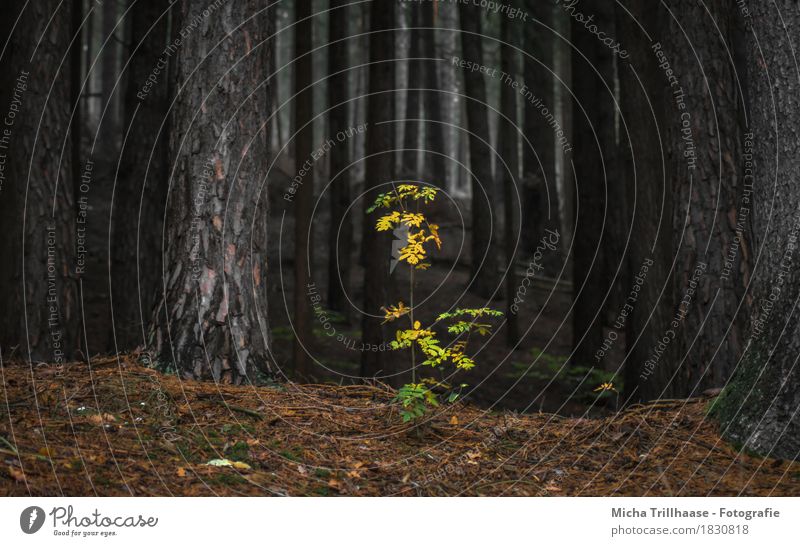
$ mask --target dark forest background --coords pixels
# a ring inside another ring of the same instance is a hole
[[[800,211],[800,97],[796,54],[789,39],[800,34],[800,8],[794,0],[751,2],[728,0],[511,1],[502,4],[448,1],[343,0],[71,1],[3,2],[0,162],[0,341],[3,362],[66,364],[108,354],[134,353],[143,364],[190,379],[235,383],[379,381],[398,388],[412,375],[407,356],[378,348],[391,337],[379,308],[403,298],[410,279],[403,267],[391,271],[392,235],[375,233],[367,208],[392,182],[432,185],[442,193],[427,213],[440,224],[444,246],[417,284],[418,312],[425,321],[457,307],[496,307],[506,314],[495,331],[472,350],[479,366],[457,378],[467,398],[483,407],[600,415],[642,401],[720,394],[713,408],[728,436],[759,451],[795,458],[800,451],[800,389],[798,385],[800,267],[796,250]]]

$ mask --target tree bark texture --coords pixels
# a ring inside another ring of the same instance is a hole
[[[800,77],[794,52],[799,48],[800,12],[796,1],[779,0],[770,3],[749,3],[749,15],[745,17],[747,28],[747,77],[749,101],[748,114],[752,146],[752,164],[745,162],[745,177],[753,176],[755,211],[753,219],[755,245],[752,294],[754,299],[749,341],[732,379],[715,402],[712,412],[720,418],[723,435],[745,448],[776,458],[796,460],[800,452],[800,323],[797,305],[800,294],[800,256],[797,239],[800,232],[800,193],[797,182],[800,177],[800,93]]]
[[[4,16],[16,21],[18,13],[22,14],[14,29],[2,60],[2,103],[3,129],[0,135],[0,225],[3,234],[0,243],[0,309],[4,310],[0,319],[0,343],[4,360],[13,355],[29,360],[62,364],[74,358],[79,344],[76,258],[75,254],[76,224],[72,162],[72,141],[69,124],[71,111],[71,3],[51,0],[36,2],[12,2]]]
[[[164,232],[163,298],[155,312],[149,338],[149,352],[161,367],[176,368],[182,377],[238,383],[252,380],[256,370],[271,372],[267,326],[266,283],[267,211],[265,179],[269,161],[267,118],[269,114],[268,89],[265,81],[270,52],[264,1],[246,0],[221,4],[211,13],[204,16],[205,4],[183,0],[175,7],[181,30],[187,29],[176,57],[176,95],[170,139],[170,160],[171,174]]]

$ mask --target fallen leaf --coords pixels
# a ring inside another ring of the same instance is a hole
[[[88,417],[89,421],[94,424],[98,425],[102,425],[107,423],[116,422],[116,418],[113,415],[106,413],[102,414],[93,414]]]
[[[178,467],[177,472],[177,476],[182,478],[186,476],[186,472],[185,468],[181,467]]]
[[[239,461],[232,461],[228,459],[214,459],[205,464],[208,466],[221,467],[230,467],[238,469],[248,470],[252,468],[249,464]]]
[[[23,472],[11,466],[8,466],[8,472],[9,474],[14,480],[19,481],[25,481],[25,476]]]
[[[458,417],[455,415],[453,415],[450,419],[449,423],[452,425],[458,425],[459,423]]]

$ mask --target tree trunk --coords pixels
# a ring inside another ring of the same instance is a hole
[[[164,234],[163,298],[156,310],[149,338],[149,350],[161,367],[176,368],[182,377],[238,383],[252,380],[255,370],[270,371],[266,296],[267,216],[264,177],[269,165],[268,129],[265,125],[269,110],[265,73],[271,53],[265,32],[267,13],[259,0],[244,0],[222,4],[205,18],[206,4],[184,0],[175,7],[182,28],[192,27],[175,55],[177,87],[172,130],[170,134],[170,164],[172,168]],[[212,50],[207,44],[219,44]]]
[[[99,8],[102,13],[102,35],[103,45],[100,53],[101,73],[101,92],[102,102],[100,123],[97,136],[100,152],[107,158],[117,157],[119,137],[119,95],[117,81],[119,76],[120,44],[118,37],[122,34],[117,26],[119,11],[118,1],[104,1]]]
[[[652,349],[662,339],[671,319],[670,295],[666,289],[671,261],[671,226],[659,220],[671,207],[671,194],[666,185],[660,130],[663,126],[663,108],[664,87],[661,70],[653,60],[649,35],[654,36],[660,23],[659,12],[637,0],[626,0],[616,8],[616,24],[619,41],[629,57],[619,61],[621,124],[619,163],[626,191],[626,199],[630,208],[630,242],[627,255],[629,285],[623,303],[612,323],[609,343],[620,343],[619,336],[625,333],[626,355],[624,363],[624,399],[629,402],[658,398],[654,381],[641,384],[642,365],[651,355]],[[600,361],[597,354],[591,363],[597,365]]]
[[[471,176],[472,196],[471,272],[472,276],[469,289],[479,296],[486,298],[492,297],[500,287],[497,256],[491,242],[494,236],[495,214],[492,203],[496,197],[490,159],[491,153],[485,75],[478,71],[464,70],[467,119]],[[460,3],[461,37],[463,56],[465,61],[483,65],[482,26],[481,22],[483,12],[479,6]]]
[[[800,192],[796,183],[800,178],[800,142],[797,138],[797,128],[800,124],[800,107],[797,100],[800,78],[794,53],[798,48],[797,38],[800,34],[800,12],[795,1],[778,0],[774,2],[749,4],[747,51],[748,105],[751,134],[746,135],[744,150],[748,154],[752,145],[752,164],[745,155],[745,181],[753,181],[753,201],[756,207],[753,222],[757,247],[754,260],[753,304],[754,314],[751,324],[751,336],[733,377],[713,406],[712,413],[720,418],[723,435],[744,447],[772,457],[796,460],[800,451],[800,367],[796,364],[800,353],[800,323],[798,319],[797,302],[800,295],[800,262],[798,258],[797,237],[800,229]]]
[[[114,187],[111,218],[112,226],[112,253],[111,288],[114,320],[113,329],[117,351],[129,350],[146,343],[146,328],[160,292],[162,230],[169,172],[167,161],[167,117],[169,105],[169,57],[165,52],[168,34],[169,12],[160,0],[139,0],[132,12],[132,31],[131,54],[127,67],[128,83],[125,94],[125,129],[118,182]]]
[[[369,86],[367,110],[368,134],[367,138],[364,209],[368,208],[380,192],[390,190],[393,179],[394,151],[394,128],[392,124],[383,122],[393,119],[394,111],[395,74],[393,61],[395,53],[395,2],[371,5]],[[388,272],[388,267],[391,245],[386,234],[375,232],[375,216],[364,213],[363,221],[364,259],[365,266],[364,281],[364,307],[362,325],[364,347],[361,356],[361,374],[365,377],[373,377],[384,371],[383,356],[380,347],[383,341],[383,317],[380,313],[380,308],[386,305]]]
[[[410,11],[409,30],[410,41],[407,84],[406,107],[404,127],[404,139],[401,176],[413,180],[421,179],[418,167],[418,162],[422,124],[418,121],[422,116],[422,98],[423,70],[426,63],[419,60],[423,55],[420,22],[421,4],[412,3],[407,7]]]
[[[518,288],[518,277],[516,273],[516,248],[519,242],[519,215],[520,199],[517,182],[519,174],[519,154],[518,150],[519,138],[517,114],[517,96],[519,92],[513,85],[518,81],[517,66],[517,54],[513,44],[517,43],[517,24],[505,16],[501,21],[501,69],[503,73],[501,77],[501,121],[498,129],[500,144],[500,156],[505,165],[499,165],[503,183],[504,223],[504,245],[506,261],[506,336],[509,347],[515,347],[519,341],[519,331],[515,299]]]
[[[332,44],[328,52],[329,74],[328,84],[330,137],[337,143],[329,151],[330,163],[330,200],[331,214],[329,234],[328,295],[328,306],[334,310],[349,316],[350,305],[347,297],[351,292],[351,251],[353,236],[352,218],[347,214],[351,201],[350,139],[342,141],[337,135],[348,128],[350,119],[349,66],[349,31],[348,27],[350,12],[347,0],[330,0],[329,40]]]
[[[587,366],[595,362],[596,353],[603,343],[603,307],[609,286],[601,249],[604,237],[610,236],[604,230],[604,219],[607,213],[607,189],[610,182],[607,178],[607,161],[609,145],[603,138],[603,130],[613,123],[614,108],[613,93],[613,82],[607,79],[613,72],[612,50],[598,40],[598,36],[589,31],[585,24],[573,20],[572,31],[575,50],[572,57],[574,100],[574,165],[577,191],[574,202],[576,223],[574,241],[573,283],[574,287],[573,331],[574,347],[572,362],[577,365]],[[584,16],[593,16],[598,29],[613,35],[612,5],[604,1],[594,0],[580,4]],[[568,167],[567,178],[571,174]]]
[[[447,174],[447,163],[444,137],[445,127],[443,123],[442,100],[440,93],[440,84],[438,70],[438,63],[434,60],[425,61],[423,69],[425,77],[424,86],[426,90],[424,94],[425,131],[426,143],[423,158],[423,170],[431,184],[444,189],[448,189]],[[436,34],[435,2],[426,2],[421,4],[421,25],[426,30],[421,30],[422,51],[425,56],[435,59],[439,57],[435,40]]]
[[[738,159],[742,155],[741,130],[739,122],[741,103],[736,72],[729,53],[737,12],[734,0],[713,0],[701,5],[692,0],[673,0],[669,5],[670,15],[663,18],[668,24],[664,30],[663,52],[678,78],[672,81],[665,107],[668,176],[674,200],[672,218],[674,268],[671,285],[674,298],[672,305],[675,337],[661,361],[652,355],[649,367],[664,367],[662,389],[665,397],[689,397],[706,389],[724,385],[743,350],[744,338],[742,328],[747,312],[747,305],[739,311],[750,276],[750,249],[749,205],[742,203],[744,184]]]
[[[546,230],[561,232],[559,204],[556,176],[555,152],[556,132],[565,128],[563,119],[559,119],[556,106],[553,77],[554,65],[554,32],[548,28],[554,28],[554,4],[552,0],[525,0],[526,11],[535,19],[525,24],[523,37],[524,51],[524,79],[526,88],[523,93],[524,101],[524,130],[527,140],[523,140],[523,208],[525,219],[522,235],[522,253],[529,256],[533,254]],[[557,252],[549,252],[543,256],[544,275],[556,277],[561,270],[564,256]]]
[[[314,161],[312,157],[314,147],[313,114],[313,57],[311,53],[313,42],[313,23],[311,2],[295,2],[295,31],[294,108],[295,172],[299,177],[302,172],[302,180],[294,197],[294,313],[292,326],[295,334],[294,349],[294,369],[299,378],[307,377],[310,371],[313,340],[311,320],[311,306],[307,293],[312,265],[310,255],[313,249],[313,230],[311,224],[314,194]]]
[[[3,83],[0,104],[5,105],[3,128],[0,132],[0,225],[3,234],[0,241],[0,304],[0,346],[5,360],[13,353],[30,361],[43,361],[60,365],[72,359],[78,346],[78,319],[75,246],[76,226],[72,164],[72,141],[69,126],[71,110],[71,57],[69,53],[72,3],[53,0],[43,0],[36,2],[12,2],[13,14],[5,14],[13,20],[22,11],[2,60]]]
[[[81,148],[84,116],[81,101],[83,78],[82,62],[83,56],[83,44],[90,39],[82,29],[84,15],[82,2],[74,2],[72,8],[71,36],[72,42],[70,53],[70,68],[71,72],[70,95],[70,102],[72,109],[72,116],[70,128],[71,134],[71,154],[72,180],[77,181],[81,175]],[[78,198],[77,192],[74,198]],[[72,189],[76,189],[75,184]]]

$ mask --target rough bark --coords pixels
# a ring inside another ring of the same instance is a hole
[[[202,15],[207,5],[185,0],[174,6],[181,28],[189,28],[176,55],[176,96],[170,142],[171,176],[164,231],[163,298],[155,312],[149,338],[149,352],[161,367],[176,368],[183,377],[238,383],[252,380],[255,370],[269,371],[266,292],[267,247],[265,174],[269,164],[268,133],[269,94],[265,80],[270,52],[265,33],[267,12],[260,0],[245,0],[221,4],[208,19]]]
[[[380,5],[373,3],[371,7],[369,55],[370,62],[367,107],[368,137],[367,135],[364,210],[368,208],[381,191],[386,191],[393,179],[394,151],[394,129],[391,124],[379,122],[393,119],[394,109],[395,74],[393,63],[395,48],[394,30],[395,22],[395,2]],[[361,356],[361,376],[373,377],[385,371],[383,353],[378,349],[383,341],[383,319],[379,309],[386,304],[389,256],[391,246],[387,235],[374,231],[374,217],[365,213],[363,218],[364,264],[364,306],[362,324],[363,341],[365,346]]]
[[[529,141],[523,141],[522,151],[523,177],[522,185],[524,221],[522,235],[522,254],[532,255],[546,230],[561,231],[558,193],[556,179],[556,137],[548,116],[553,115],[558,123],[563,126],[564,120],[558,118],[554,90],[554,32],[547,28],[554,28],[554,2],[550,0],[525,0],[525,8],[534,20],[525,24],[523,33],[524,55],[524,80],[526,88],[524,104],[524,133]],[[548,252],[543,259],[544,274],[555,278],[561,270],[563,255],[557,252]],[[543,114],[545,108],[549,115]],[[532,93],[529,99],[527,92]]]
[[[2,59],[2,129],[0,133],[0,225],[3,235],[0,242],[0,309],[4,310],[0,319],[0,346],[5,360],[12,355],[29,360],[62,364],[74,358],[78,343],[78,320],[75,248],[76,224],[70,129],[71,56],[69,51],[72,3],[53,0],[43,0],[38,2],[13,2],[5,16],[13,20],[22,11]]]
[[[674,0],[667,4],[670,13],[664,15],[663,51],[678,77],[665,100],[665,128],[669,183],[674,200],[672,215],[674,268],[671,281],[673,319],[679,322],[668,351],[656,367],[666,366],[667,382],[661,385],[665,396],[690,396],[709,388],[723,386],[742,352],[744,344],[743,323],[748,307],[739,310],[750,275],[750,206],[742,201],[744,187],[739,160],[742,154],[741,129],[739,122],[741,98],[730,51],[737,10],[734,0],[714,0],[699,4],[692,0]]]
[[[311,2],[295,2],[295,25],[294,40],[295,45],[294,80],[294,112],[295,170],[297,175],[303,173],[302,182],[293,198],[294,212],[294,313],[292,325],[295,336],[293,358],[295,373],[300,377],[308,377],[311,364],[310,354],[313,337],[311,322],[311,304],[307,295],[312,260],[309,253],[313,247],[313,232],[311,224],[314,194],[314,168],[312,154],[314,147],[313,114],[313,58],[310,52],[313,45],[313,23]]]
[[[800,12],[794,0],[778,0],[773,3],[749,3],[747,42],[748,109],[753,148],[752,163],[744,168],[753,167],[754,183],[753,200],[755,207],[753,221],[756,244],[753,275],[754,314],[748,343],[734,376],[714,405],[713,412],[721,421],[723,434],[734,442],[763,455],[792,460],[800,455],[800,365],[800,323],[797,306],[800,295],[800,261],[796,241],[800,230],[800,193],[796,182],[800,177],[800,93],[800,78],[795,57],[800,33]]]
[[[484,298],[492,297],[500,287],[497,255],[492,246],[496,222],[493,202],[496,198],[490,158],[491,154],[485,75],[477,71],[465,70],[464,73],[467,126],[470,133],[468,138],[471,176],[472,198],[471,214],[472,218],[471,233],[471,279],[469,290]],[[482,24],[482,11],[479,7],[461,3],[460,8],[461,42],[464,60],[483,65]]]
[[[624,332],[626,344],[626,357],[624,363],[624,399],[630,402],[657,398],[661,393],[655,389],[656,381],[642,383],[640,376],[654,346],[662,339],[671,318],[670,296],[666,289],[671,261],[671,224],[668,220],[671,209],[672,196],[666,185],[662,144],[659,133],[663,126],[663,107],[664,86],[661,71],[650,49],[653,41],[648,36],[654,36],[660,23],[658,11],[636,0],[626,0],[616,7],[616,27],[619,40],[628,57],[619,61],[621,123],[620,169],[624,181],[629,212],[631,236],[627,256],[629,285],[624,294],[625,298],[611,326],[618,339]]]
[[[574,298],[573,321],[573,363],[585,366],[595,362],[594,357],[603,340],[603,307],[609,286],[601,250],[604,238],[610,235],[604,231],[604,222],[607,212],[607,189],[609,182],[606,172],[609,143],[604,138],[606,128],[613,124],[614,107],[613,94],[613,82],[607,79],[613,72],[612,50],[604,45],[584,24],[573,20],[572,33],[575,50],[572,57],[574,100],[574,149],[573,162],[577,189],[574,201],[576,223],[573,247],[574,256],[573,267]],[[612,6],[603,0],[580,3],[581,12],[587,17],[593,15],[596,27],[613,35]],[[568,167],[567,178],[571,174]]]
[[[504,246],[506,261],[505,283],[506,293],[506,337],[508,346],[513,347],[519,342],[519,330],[515,298],[519,283],[516,271],[516,249],[518,242],[520,201],[517,180],[519,173],[517,102],[518,90],[513,87],[513,83],[517,81],[517,51],[513,45],[517,43],[518,31],[517,24],[504,17],[501,21],[501,68],[503,75],[501,82],[501,121],[499,127],[500,153],[505,166],[499,166],[503,182],[504,234]]]
[[[161,247],[164,211],[169,173],[167,161],[169,86],[168,70],[170,57],[165,52],[168,34],[169,13],[164,3],[157,0],[139,0],[131,14],[131,54],[127,66],[127,85],[125,93],[125,126],[120,167],[114,188],[111,214],[112,234],[111,291],[112,295],[115,349],[119,351],[129,350],[145,343],[147,325],[159,294],[162,265]]]
[[[333,44],[329,48],[328,57],[329,69],[328,89],[329,97],[329,135],[336,143],[329,151],[331,184],[330,189],[330,212],[328,282],[328,306],[332,309],[348,315],[350,307],[347,297],[351,290],[351,251],[353,236],[353,227],[351,217],[346,212],[351,203],[350,141],[338,139],[337,134],[348,129],[350,117],[349,71],[348,36],[349,9],[347,0],[330,0],[329,41]]]

